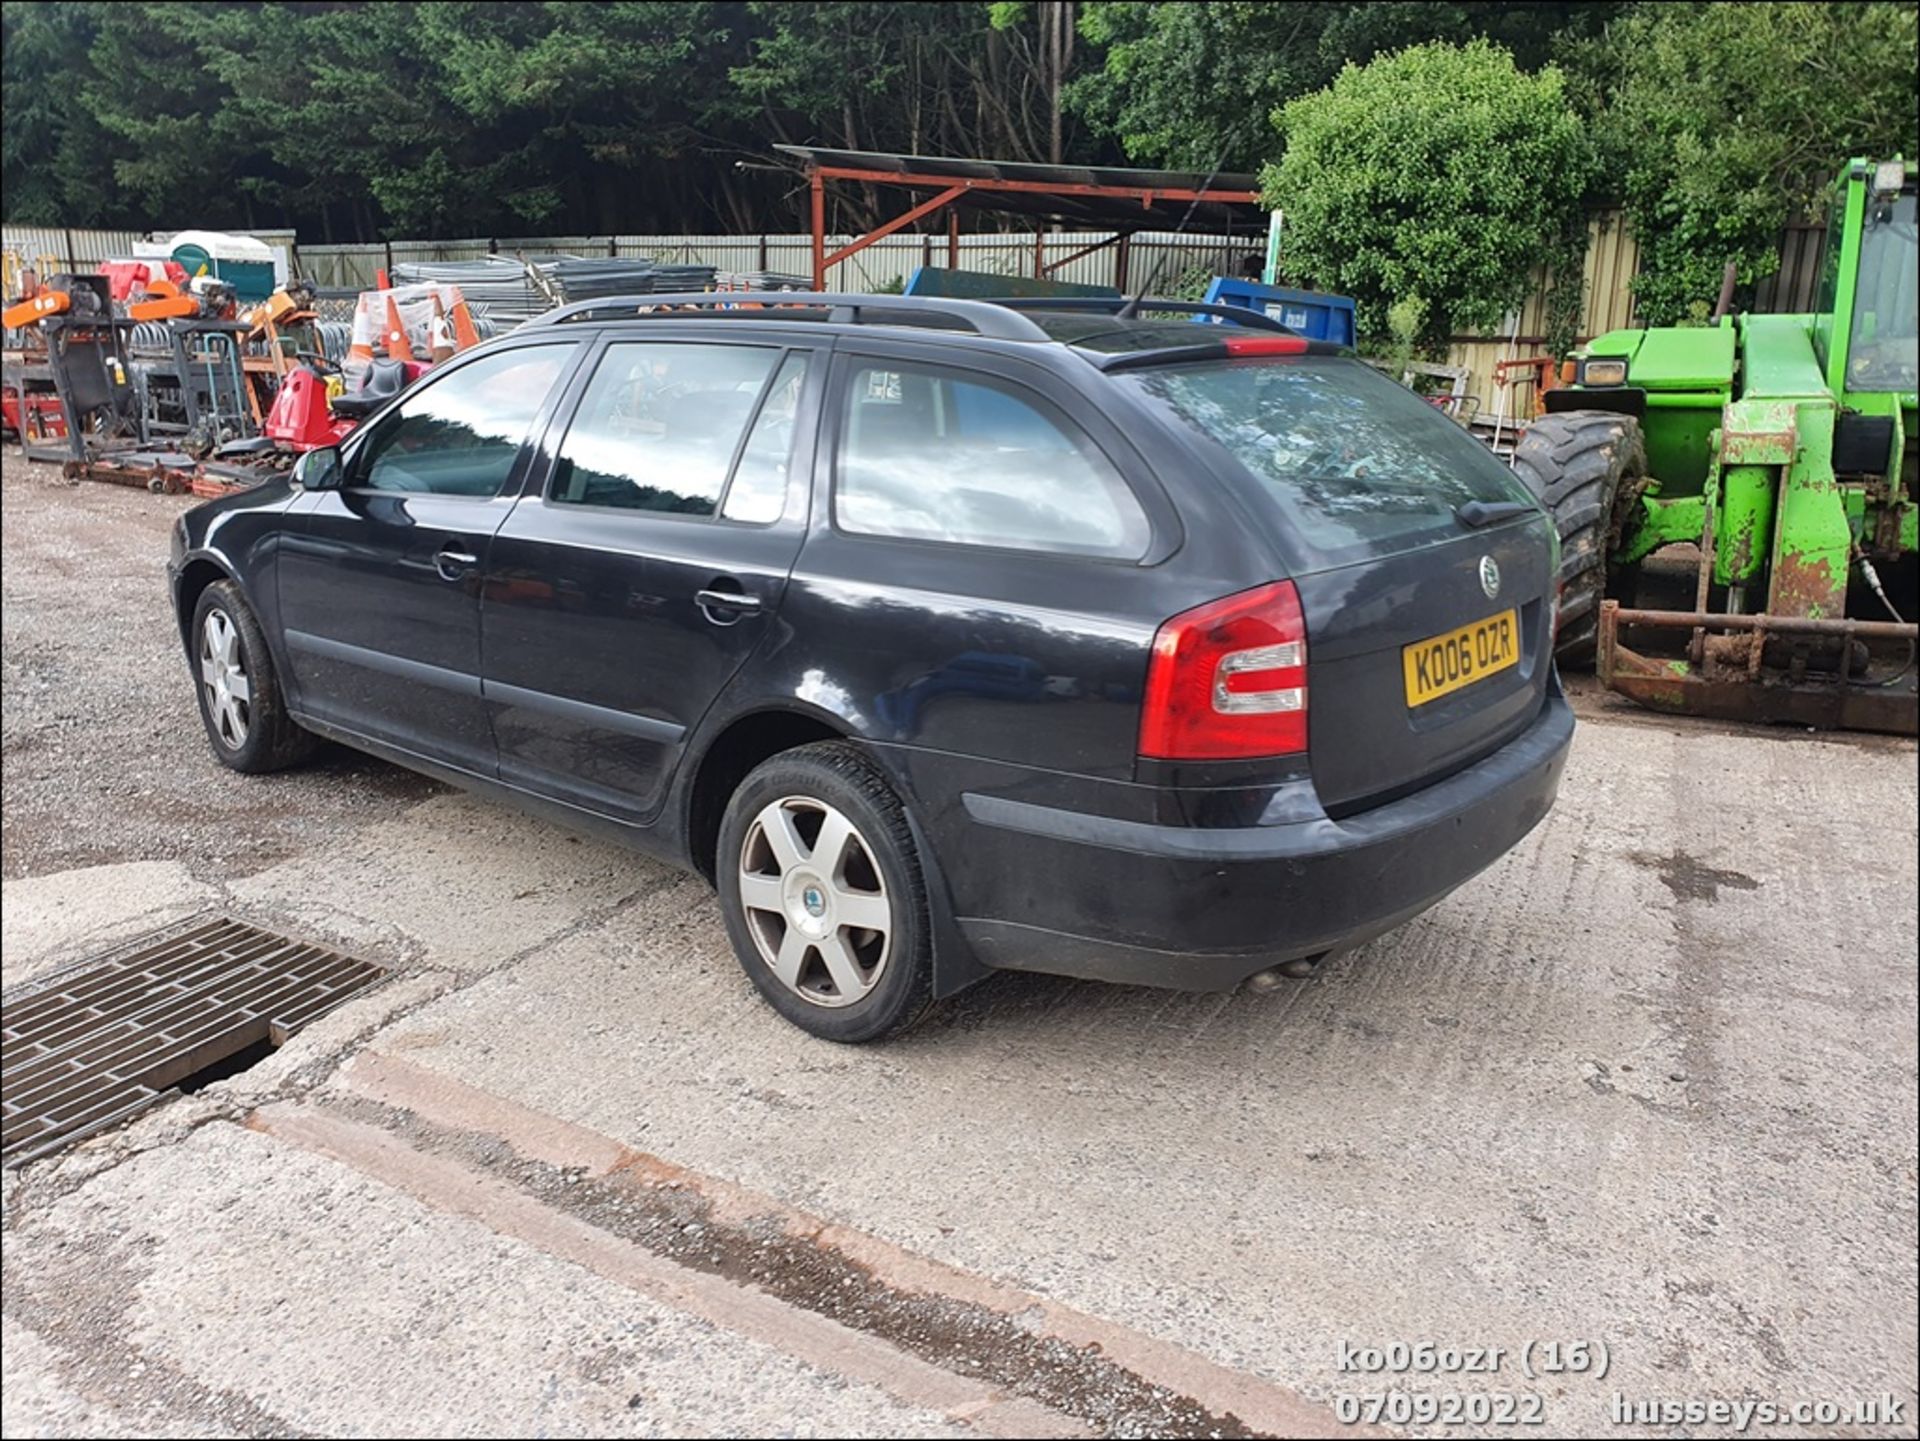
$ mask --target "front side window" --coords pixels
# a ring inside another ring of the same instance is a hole
[[[1078,555],[1139,559],[1151,534],[1146,514],[1111,462],[1046,401],[1023,390],[938,369],[888,362],[853,368],[842,417],[835,495],[835,523],[851,533]]]
[[[559,452],[549,499],[555,502],[698,516],[715,515],[737,449],[782,353],[773,347],[638,341],[608,346],[585,392]]]
[[[382,420],[354,461],[354,485],[375,490],[440,494],[478,498],[496,496],[507,481],[531,426],[574,348],[569,343],[512,349],[476,359],[440,377],[430,377],[417,393],[401,401],[393,415]]]

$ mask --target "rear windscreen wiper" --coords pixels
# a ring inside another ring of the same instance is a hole
[[[1529,502],[1489,502],[1475,499],[1461,504],[1454,509],[1454,514],[1459,521],[1472,528],[1480,528],[1500,520],[1539,513],[1538,507]]]

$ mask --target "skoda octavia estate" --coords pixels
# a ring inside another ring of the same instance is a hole
[[[988,302],[808,294],[754,308],[714,295],[597,300],[563,308],[437,368],[368,417],[339,447],[306,453],[290,477],[200,505],[178,523],[169,567],[174,606],[214,757],[239,772],[272,772],[329,739],[625,840],[709,878],[740,964],[771,1005],[816,1036],[851,1043],[896,1034],[935,1002],[999,968],[1217,991],[1279,967],[1290,974],[1414,917],[1513,847],[1551,807],[1574,725],[1552,665],[1558,546],[1550,523],[1512,473],[1454,423],[1356,358],[1247,312],[1168,302]]]

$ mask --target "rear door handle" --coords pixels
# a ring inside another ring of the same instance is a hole
[[[434,561],[435,569],[441,578],[450,582],[459,582],[479,562],[476,555],[446,547],[435,554]]]
[[[748,615],[757,614],[764,606],[759,596],[738,591],[707,588],[697,592],[694,598],[696,604],[709,621],[718,625],[731,625]]]

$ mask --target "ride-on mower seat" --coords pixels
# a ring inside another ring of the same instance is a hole
[[[358,387],[334,399],[330,407],[335,415],[355,419],[365,418],[405,388],[407,381],[406,367],[401,360],[377,357],[362,376]]]

